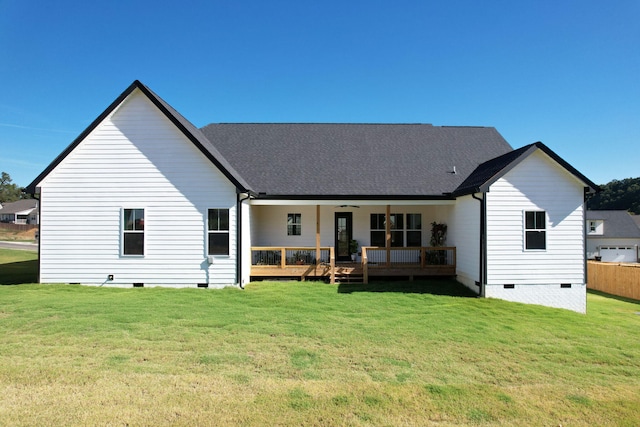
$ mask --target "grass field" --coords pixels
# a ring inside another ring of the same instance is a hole
[[[64,285],[0,285],[0,425],[329,425],[352,426],[446,425],[640,426],[640,304],[591,293],[588,297],[588,314],[465,296],[465,290],[451,281],[401,283],[383,283],[370,287],[297,282],[249,284],[245,290],[164,289],[158,288],[115,289]],[[35,254],[0,250],[0,278],[6,279],[16,267],[32,265]]]

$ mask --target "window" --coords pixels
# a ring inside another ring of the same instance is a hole
[[[545,211],[525,211],[525,249],[530,250],[546,250],[546,215]]]
[[[421,219],[421,214],[407,214],[407,225],[406,238],[408,247],[418,247],[422,246]]]
[[[376,247],[386,247],[385,240],[385,214],[371,214],[370,229],[370,238],[371,246]]]
[[[371,229],[370,233],[371,246],[386,247],[386,231],[385,214],[371,214],[371,221],[370,225]],[[391,243],[391,247],[404,247],[404,214],[390,214]]]
[[[229,209],[208,209],[208,255],[229,255]]]
[[[289,213],[287,217],[287,235],[292,236],[301,236],[301,213]]]
[[[123,255],[144,255],[144,209],[123,209]]]

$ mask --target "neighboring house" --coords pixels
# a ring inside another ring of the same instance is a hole
[[[15,202],[7,203],[0,205],[0,222],[4,223],[25,224],[38,224],[39,222],[37,203],[39,202],[35,199],[23,199]]]
[[[461,283],[483,296],[586,312],[585,258],[585,195],[598,187],[544,145],[537,142],[514,151],[493,127],[445,127],[416,124],[212,124],[199,130],[142,83],[135,81],[29,185],[28,190],[39,194],[41,206],[40,253],[40,281],[127,286],[242,286],[255,277],[321,277],[332,281],[340,276],[359,275],[364,281],[389,276],[455,275]],[[447,224],[446,247],[430,248],[432,226],[442,231]],[[356,262],[351,261],[353,246],[358,246]]]
[[[640,229],[636,224],[632,217],[627,211],[621,210],[587,210],[587,257],[590,259],[599,259],[605,262],[625,262],[634,263],[638,262],[638,248],[640,244]]]

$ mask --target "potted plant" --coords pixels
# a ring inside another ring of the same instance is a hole
[[[447,232],[447,225],[443,223],[432,222],[431,225],[431,238],[430,243],[431,247],[441,247],[445,245]],[[442,265],[446,264],[446,251],[442,250],[437,250],[435,251],[429,251],[427,258],[428,264],[434,265]]]
[[[359,245],[357,240],[350,240],[349,245],[349,250],[351,255],[352,261],[355,261],[356,259],[356,255],[358,252]]]

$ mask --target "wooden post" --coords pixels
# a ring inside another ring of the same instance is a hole
[[[335,250],[333,246],[332,246],[328,249],[330,249],[330,283],[333,284],[335,283]]]
[[[386,266],[388,269],[391,265],[391,227],[390,214],[391,216],[390,209],[391,211],[390,205],[387,205],[386,208],[385,220],[386,230],[386,237],[385,241],[386,253]]]
[[[316,269],[317,269],[320,264],[321,256],[320,247],[321,243],[320,230],[320,205],[316,205],[316,265],[315,263]]]
[[[285,269],[286,265],[286,248],[282,247],[284,248],[281,248],[281,268],[284,269]]]
[[[364,284],[368,284],[368,258],[367,254],[366,247],[363,246],[361,249],[362,249],[362,257],[363,277],[363,282]]]

